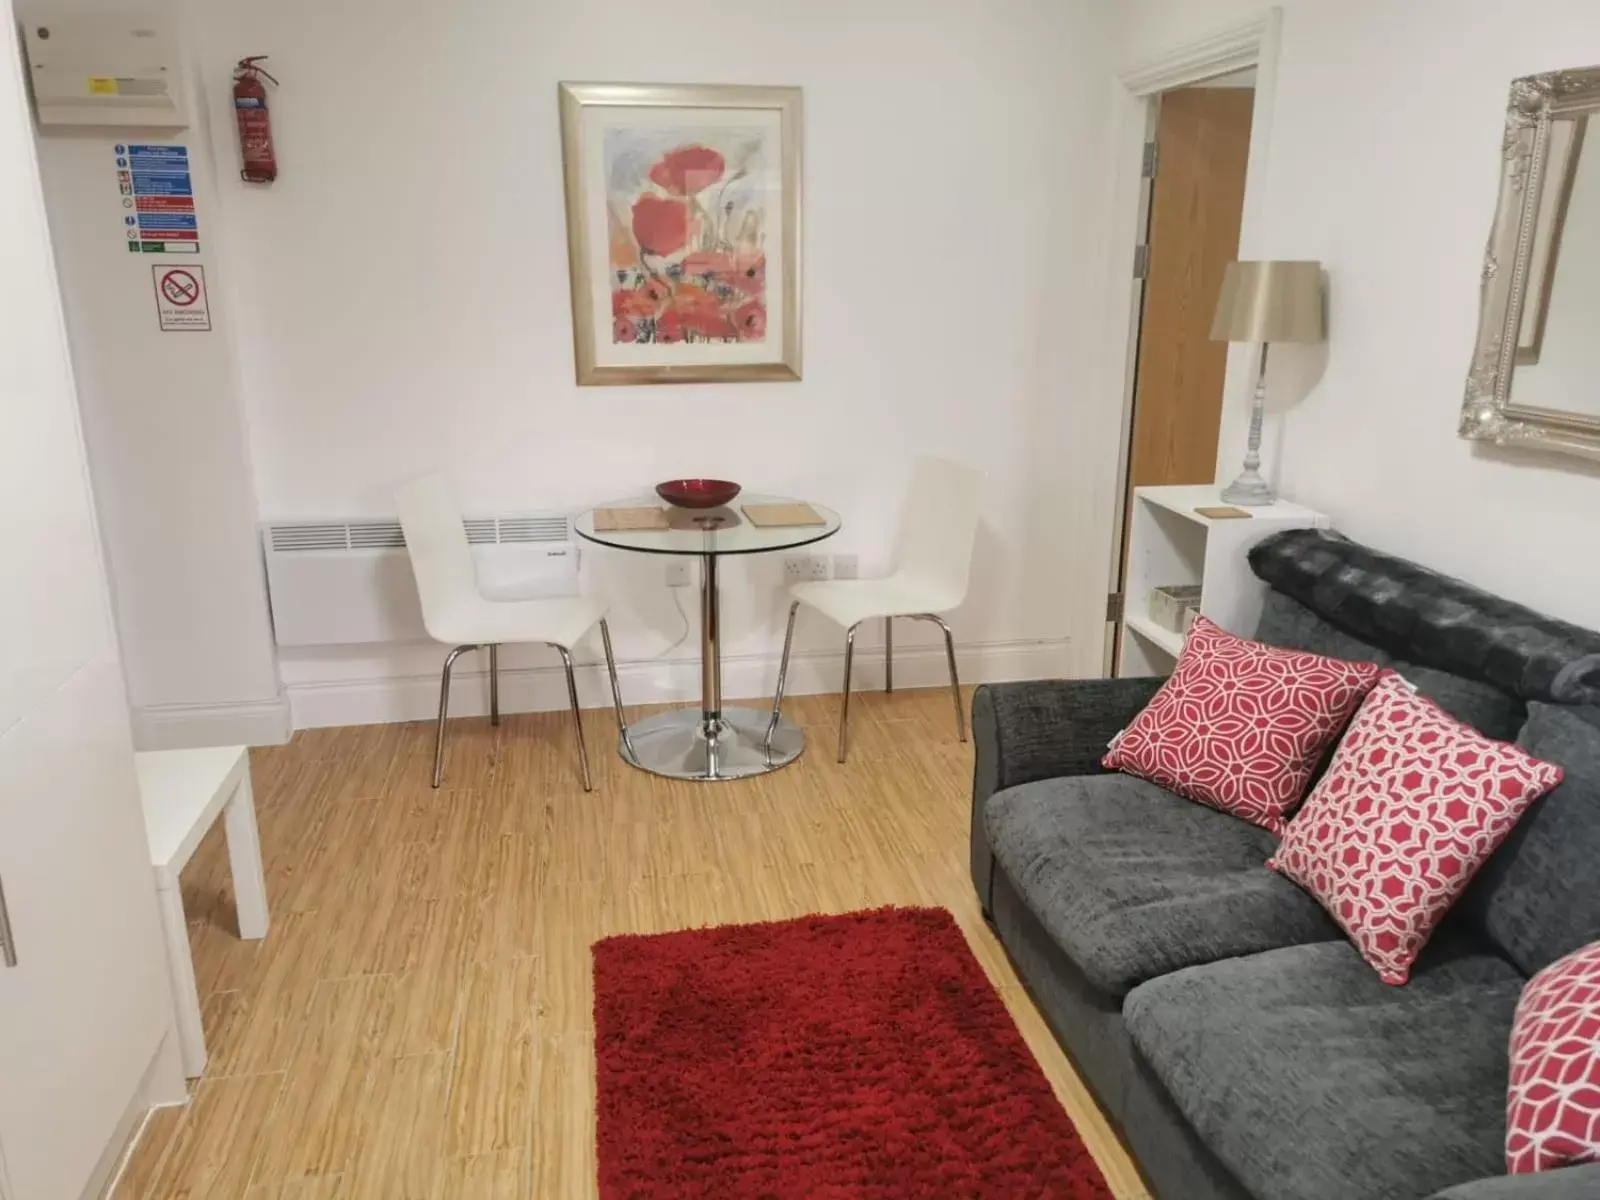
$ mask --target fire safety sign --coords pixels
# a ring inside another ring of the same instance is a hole
[[[114,148],[118,190],[121,197],[123,229],[128,250],[135,253],[194,254],[200,251],[198,221],[193,191],[193,180],[187,148],[181,145],[117,144]]]
[[[156,266],[152,269],[160,327],[163,332],[208,331],[212,329],[203,267],[196,265],[184,267]]]

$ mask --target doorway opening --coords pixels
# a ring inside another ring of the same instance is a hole
[[[1145,601],[1127,593],[1129,529],[1136,487],[1211,484],[1215,481],[1229,345],[1210,340],[1210,329],[1226,266],[1238,257],[1250,161],[1258,69],[1251,66],[1150,94],[1146,99],[1146,135],[1134,265],[1134,314],[1128,352],[1128,408],[1122,443],[1111,603],[1108,607],[1107,673],[1153,670],[1123,619],[1126,608]]]

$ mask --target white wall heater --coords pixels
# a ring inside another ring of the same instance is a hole
[[[262,535],[275,639],[283,648],[428,640],[401,527],[396,520],[355,519],[266,523]],[[492,598],[509,599],[578,594],[579,552],[564,514],[522,514],[464,520],[482,592]]]

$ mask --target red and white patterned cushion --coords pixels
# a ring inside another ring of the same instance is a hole
[[[1510,1048],[1506,1152],[1508,1174],[1528,1173],[1600,1160],[1600,942],[1594,942],[1543,968],[1524,988],[1516,1010]]]
[[[1489,739],[1416,694],[1399,675],[1387,670],[1353,719],[1329,768],[1287,830],[1268,866],[1305,888],[1327,909],[1387,984],[1405,984],[1411,965],[1438,923],[1530,804],[1561,782],[1562,768],[1540,761],[1514,745]]]
[[[1112,743],[1103,765],[1145,778],[1179,794],[1281,834],[1286,814],[1300,801],[1320,757],[1379,676],[1380,667],[1275,647],[1235,636],[1201,616],[1190,630],[1174,673],[1132,723]]]

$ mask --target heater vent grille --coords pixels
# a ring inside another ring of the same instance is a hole
[[[526,516],[520,517],[500,518],[498,522],[499,543],[523,543],[564,542],[569,540],[568,522],[564,516]]]
[[[269,546],[274,553],[381,549],[404,549],[405,541],[400,524],[393,520],[353,520],[349,521],[314,521],[274,523],[267,528]],[[465,519],[463,523],[471,545],[496,545],[570,542],[569,518],[560,514],[525,514]]]
[[[311,551],[322,550],[340,550],[348,548],[348,526],[342,523],[301,523],[270,526],[270,547],[275,552]]]
[[[393,549],[404,548],[405,542],[401,527],[397,521],[364,521],[352,522],[348,525],[350,549]]]

